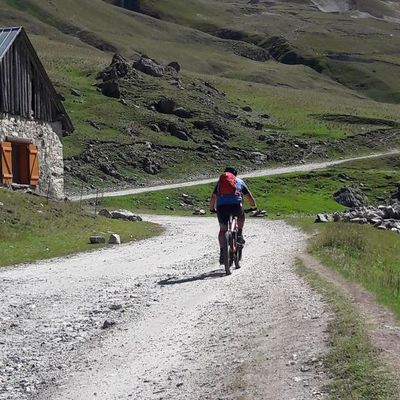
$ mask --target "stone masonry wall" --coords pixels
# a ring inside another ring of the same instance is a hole
[[[42,123],[27,120],[14,116],[0,115],[0,141],[5,141],[7,137],[31,139],[33,144],[38,147],[39,157],[39,168],[40,174],[39,185],[36,190],[40,195],[47,195],[48,190],[51,197],[61,199],[64,197],[64,180],[63,175],[64,171],[63,158],[63,147],[60,138],[56,132],[61,132],[57,124]]]

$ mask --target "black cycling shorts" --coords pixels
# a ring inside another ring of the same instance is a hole
[[[221,205],[217,207],[217,212],[218,220],[221,225],[228,225],[229,218],[230,216],[231,215],[235,217],[241,217],[244,215],[244,211],[242,205],[243,204],[229,204],[225,205]]]

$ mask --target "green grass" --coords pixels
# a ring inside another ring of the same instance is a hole
[[[334,192],[344,186],[353,186],[360,187],[369,198],[372,204],[381,202],[390,198],[391,193],[396,192],[396,184],[400,179],[399,160],[398,156],[389,156],[370,160],[365,160],[347,163],[325,170],[303,173],[290,174],[261,178],[255,178],[246,180],[257,201],[258,207],[267,210],[270,217],[275,218],[279,217],[308,216],[323,212],[329,213],[343,209],[331,198]],[[140,212],[176,214],[187,215],[192,213],[192,208],[180,206],[183,192],[194,198],[194,207],[208,209],[208,200],[215,185],[210,184],[185,188],[133,195],[109,198],[104,198],[102,205],[109,208],[113,207],[130,209]],[[173,211],[166,207],[173,207]]]
[[[325,280],[318,274],[300,263],[297,272],[306,279],[308,283],[322,295],[329,309],[333,312],[334,316],[329,323],[328,329],[330,350],[324,359],[324,366],[331,380],[326,388],[330,399],[353,400],[384,400],[399,399],[398,393],[395,388],[395,382],[383,366],[376,351],[368,338],[368,332],[365,322],[355,307],[348,298],[338,292],[336,288]]]
[[[399,235],[392,232],[383,232],[368,226],[357,226],[352,224],[334,223],[321,227],[321,232],[312,240],[310,250],[328,266],[340,272],[343,276],[352,281],[357,282],[376,295],[377,302],[387,305],[400,319],[400,240]]]
[[[91,235],[101,234],[108,238],[111,233],[116,233],[120,235],[123,242],[135,241],[157,235],[162,230],[158,225],[142,222],[135,223],[108,219],[101,217],[95,217],[80,209],[78,205],[57,203],[51,201],[47,204],[45,199],[4,190],[0,190],[0,200],[3,204],[0,208],[0,245],[1,251],[0,266],[3,266],[68,255],[74,253],[92,250],[107,245],[89,245],[89,239]]]

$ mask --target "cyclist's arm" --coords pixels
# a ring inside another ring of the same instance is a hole
[[[254,197],[248,188],[246,184],[242,181],[243,185],[242,190],[242,194],[245,199],[249,203],[252,208],[256,208],[257,207],[255,198]]]
[[[248,194],[244,195],[245,199],[247,200],[251,207],[255,208],[257,207],[255,198],[253,196],[249,190]]]
[[[215,191],[211,196],[209,205],[209,209],[210,211],[214,211],[216,208],[217,193],[216,195]]]

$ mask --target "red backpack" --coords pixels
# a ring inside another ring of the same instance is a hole
[[[237,181],[236,177],[232,173],[226,172],[220,176],[218,184],[217,194],[221,196],[230,195],[235,195],[237,192]]]

